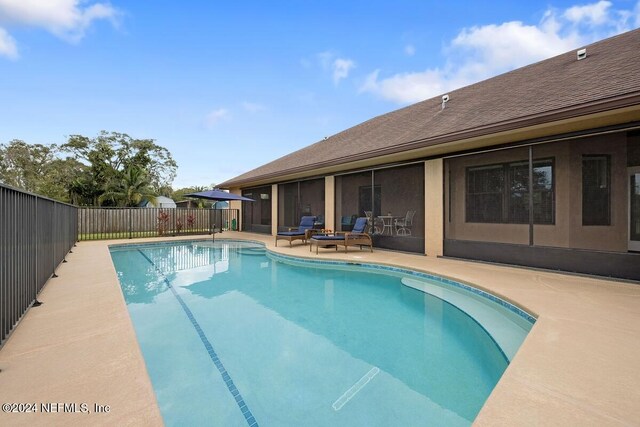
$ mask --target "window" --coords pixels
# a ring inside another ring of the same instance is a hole
[[[511,163],[467,168],[466,222],[494,223],[529,223],[529,172],[528,161],[521,161]],[[533,199],[534,207],[533,218],[535,224],[553,224],[555,216],[554,207],[553,165],[553,159],[546,159],[533,161]]]
[[[505,222],[514,223],[529,223],[529,167],[528,162],[521,162],[508,165],[507,171],[508,175],[508,192],[509,196],[508,205],[508,220]]]
[[[611,221],[610,208],[611,203],[610,168],[610,156],[604,155],[585,155],[582,159],[582,225],[610,225]]]
[[[466,218],[467,222],[473,222],[496,223],[502,222],[503,215],[502,214],[504,183],[504,167],[501,165],[472,168],[467,169],[467,185]]]
[[[533,162],[533,190],[534,224],[554,224],[553,172],[553,162],[550,160],[539,160]],[[508,220],[505,222],[514,223],[529,223],[529,173],[528,162],[521,162],[508,164],[508,175],[509,179],[508,186],[509,195],[508,212]]]

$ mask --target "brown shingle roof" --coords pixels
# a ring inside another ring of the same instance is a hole
[[[450,100],[442,111],[440,96],[376,117],[220,184],[226,188],[269,177],[276,181],[279,176],[391,153],[438,144],[468,137],[492,134],[499,130],[514,129],[624,106],[640,104],[640,28],[587,46],[587,59],[578,61],[573,51],[449,92]]]

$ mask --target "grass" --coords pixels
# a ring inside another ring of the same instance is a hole
[[[160,234],[157,230],[151,231],[137,231],[131,232],[125,231],[117,232],[89,233],[79,234],[78,241],[95,240],[124,239],[131,238],[157,237],[178,236],[183,235],[210,234],[210,229],[189,229],[188,231],[182,230],[178,232],[170,230]]]

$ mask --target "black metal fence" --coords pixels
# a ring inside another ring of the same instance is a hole
[[[36,300],[37,296],[49,278],[54,275],[56,267],[62,262],[77,240],[78,234],[78,217],[76,207],[48,199],[0,184],[0,347],[26,311]]]
[[[228,230],[238,230],[239,209],[208,209],[186,208],[122,208],[84,207],[78,208],[79,240],[119,239],[126,238],[171,236],[206,234]]]

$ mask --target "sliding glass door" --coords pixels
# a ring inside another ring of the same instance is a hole
[[[303,216],[316,216],[316,228],[324,228],[325,216],[325,182],[324,178],[282,184],[278,185],[278,227],[280,231],[286,230],[290,227],[298,227]]]
[[[254,202],[243,202],[243,231],[248,231],[253,232],[271,234],[271,186],[265,186],[256,188],[243,190],[242,195],[249,198],[254,199]]]
[[[425,230],[424,225],[424,163],[418,163],[409,165],[336,176],[336,228],[341,231],[351,231],[357,217],[366,217],[368,221],[367,231],[372,235],[375,247],[413,252],[424,253]]]

